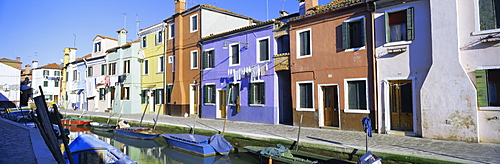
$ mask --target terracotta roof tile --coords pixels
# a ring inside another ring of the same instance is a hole
[[[247,26],[240,28],[225,32],[213,35],[207,36],[203,38],[202,39],[202,40],[206,40],[209,39],[214,38],[225,35],[242,31],[256,27],[261,26],[268,24],[279,22],[280,21],[272,20],[268,20],[270,21],[262,22],[258,23],[258,24]]]
[[[340,8],[349,6],[355,4],[361,3],[365,3],[373,0],[367,0],[369,1],[363,0],[334,0],[325,5],[315,6],[307,10],[312,10],[314,11],[300,16],[294,17],[289,19],[289,21],[294,21],[303,18],[308,17],[325,12]]]
[[[75,61],[75,62],[80,61],[84,60],[82,59],[87,59],[91,57],[93,55],[89,54],[83,57],[79,58],[78,57]]]
[[[238,16],[246,18],[253,20],[255,19],[239,14],[235,13],[231,11],[216,7],[211,5],[205,4],[200,4],[200,6],[207,8],[212,8],[210,9],[218,10],[222,12],[224,12]]]
[[[0,61],[9,62],[18,63],[22,63],[16,60],[9,59],[5,58],[0,58]]]
[[[58,64],[54,63],[50,63],[52,64],[47,64],[47,65],[36,68],[37,69],[61,69],[61,68]]]
[[[98,37],[105,38],[103,39],[108,39],[118,41],[117,39],[105,36],[101,35],[97,35],[94,39]]]

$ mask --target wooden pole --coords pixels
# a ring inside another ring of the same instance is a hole
[[[60,120],[61,120],[57,105],[55,104],[53,104],[53,109],[56,116],[57,124],[59,127],[59,131],[60,131],[62,136],[60,137],[62,138],[66,153],[68,157],[70,164],[74,164],[74,161],[69,148],[69,139],[67,135],[65,134],[64,129],[62,125]]]
[[[301,115],[300,120],[298,134],[296,148],[296,152],[298,150],[300,137],[301,127],[302,125],[303,115]]]
[[[227,106],[226,109],[226,113],[225,111],[226,114],[224,120],[223,128],[222,135],[223,136],[224,136],[225,128],[226,128],[227,114]]]
[[[193,131],[192,129],[191,134],[194,134],[196,123],[196,118],[198,115],[199,114],[195,114],[194,120]]]
[[[153,129],[155,129],[157,124],[159,113],[160,115],[160,110],[158,110],[156,117],[156,119],[154,121],[154,125]],[[160,108],[158,109],[161,109],[163,104],[160,104]]]
[[[146,111],[149,104],[149,98],[146,104],[145,108],[141,117],[140,123],[139,126],[140,128],[142,126],[142,122]]]

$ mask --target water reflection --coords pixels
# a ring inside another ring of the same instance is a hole
[[[67,127],[70,131],[70,139],[71,141],[82,134],[91,134],[117,148],[139,164],[181,164],[225,164],[229,163],[250,164],[260,163],[256,158],[244,152],[232,152],[227,156],[222,156],[218,155],[209,157],[205,157],[194,154],[169,147],[161,136],[156,138],[153,140],[141,140],[123,137],[119,136],[115,136],[113,132],[109,132],[94,130],[90,128],[80,127]]]

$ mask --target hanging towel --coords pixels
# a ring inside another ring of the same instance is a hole
[[[372,131],[371,122],[369,117],[364,117],[362,120],[363,128],[364,126],[364,131],[367,133],[368,137],[372,137]]]

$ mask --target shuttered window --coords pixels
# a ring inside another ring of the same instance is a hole
[[[162,89],[156,89],[155,92],[155,97],[154,101],[155,99],[155,104],[163,104],[163,102],[164,90]]]
[[[366,92],[366,82],[365,80],[362,80],[358,81],[348,81],[347,83],[348,91],[347,96],[348,94],[348,108],[346,109],[355,110],[365,110],[367,109],[366,102],[367,99],[365,98],[367,97]]]
[[[500,69],[490,69],[488,70],[476,70],[476,80],[477,96],[478,106],[482,107],[493,106],[500,106]]]
[[[249,99],[249,104],[265,104],[265,83],[252,83],[250,84]]]
[[[214,68],[215,64],[215,50],[208,50],[210,51],[205,51],[203,54],[203,69],[208,68]]]
[[[171,84],[167,86],[166,95],[166,100],[167,104],[170,104],[171,102],[173,89],[173,85]]]
[[[385,12],[385,22],[386,42],[406,41],[413,40],[414,40],[414,8],[412,7],[406,9],[394,12]]]
[[[496,29],[500,28],[500,0],[479,0],[479,17],[480,30],[485,30]]]
[[[148,97],[148,90],[142,90],[141,93],[141,104],[146,104]]]
[[[215,85],[205,85],[203,90],[204,96],[204,103],[215,103],[216,92],[215,91]]]
[[[229,93],[228,96],[228,104],[231,105],[238,105],[239,103],[239,94],[240,96],[239,89],[239,84],[235,83],[236,84],[229,84],[228,87],[229,91],[227,92]]]
[[[130,97],[130,88],[128,87],[121,87],[121,100],[128,100],[130,99],[129,95]]]
[[[149,73],[149,60],[145,59],[147,60],[144,60],[144,69],[143,67],[144,71],[144,75],[148,75]]]
[[[365,46],[365,20],[366,19],[362,18],[360,19],[350,20],[342,23],[342,37],[343,49],[345,49],[356,48]]]

